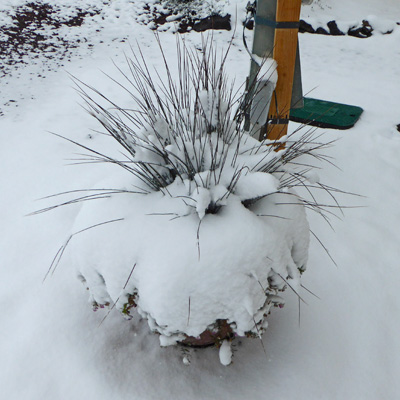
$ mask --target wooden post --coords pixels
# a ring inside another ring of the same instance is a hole
[[[278,80],[274,95],[271,102],[268,119],[270,120],[267,127],[267,138],[271,140],[276,140],[287,134],[293,86],[298,38],[298,33],[301,4],[301,0],[278,0],[277,3],[275,36],[273,57],[277,63]]]

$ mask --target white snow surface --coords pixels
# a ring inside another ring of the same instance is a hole
[[[400,29],[396,25],[392,35],[375,35],[369,39],[300,35],[304,90],[313,97],[361,106],[365,112],[355,127],[347,131],[326,130],[325,140],[339,139],[328,152],[339,168],[325,165],[319,174],[323,183],[366,196],[362,198],[339,196],[342,205],[364,207],[344,210],[343,220],[332,219],[334,232],[316,214],[308,214],[311,229],[328,248],[337,263],[335,268],[317,240],[311,242],[308,270],[302,284],[318,295],[320,300],[302,288],[300,293],[307,303],[299,306],[297,297],[288,293],[285,308],[271,315],[268,328],[262,340],[244,340],[238,343],[230,368],[221,366],[214,348],[181,353],[175,348],[160,348],[157,336],[150,334],[146,323],[138,318],[125,322],[114,309],[103,322],[105,311],[92,312],[87,302],[87,295],[73,275],[72,253],[67,251],[54,274],[42,281],[58,248],[73,229],[79,206],[64,207],[32,218],[24,215],[53,202],[34,200],[53,193],[96,186],[99,176],[116,173],[109,166],[89,165],[66,166],[77,147],[47,133],[52,131],[86,144],[109,145],[103,137],[89,129],[97,129],[97,124],[81,110],[66,71],[106,92],[112,91],[113,85],[99,72],[115,73],[110,58],[122,66],[124,51],[129,52],[129,45],[118,40],[123,36],[140,42],[148,61],[156,66],[161,62],[154,49],[152,32],[142,25],[110,18],[98,36],[99,42],[90,53],[83,47],[64,69],[46,72],[44,79],[35,77],[41,70],[38,65],[28,65],[13,75],[2,79],[1,105],[18,97],[17,107],[8,104],[0,121],[1,196],[0,271],[0,296],[2,311],[0,382],[4,399],[157,399],[167,397],[178,399],[263,398],[290,399],[397,399],[400,392],[398,376],[400,372],[400,302],[397,288],[400,252],[398,242],[400,221],[398,176],[400,169],[400,134],[395,127],[399,122]],[[312,3],[314,16],[323,19],[329,6],[336,17],[360,20],[371,14],[382,20],[399,20],[399,3],[393,0],[321,1]],[[247,76],[249,62],[238,34],[229,57],[232,73],[239,77]],[[222,47],[232,37],[230,32],[216,32],[213,37]],[[170,31],[161,36],[165,46],[175,47],[175,39]],[[201,36],[192,32],[185,37],[193,46],[201,43]],[[92,35],[84,24],[81,35]],[[94,260],[99,249],[93,243]],[[237,2],[238,14],[243,3]]]
[[[385,0],[381,1],[375,0],[366,0],[362,1],[358,0],[313,0],[311,4],[302,6],[301,17],[306,19],[310,17],[315,17],[319,19],[338,20],[356,20],[360,21],[368,16],[373,15],[381,19],[387,19],[396,21],[400,21],[400,3],[396,0]]]

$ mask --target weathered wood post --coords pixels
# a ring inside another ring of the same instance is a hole
[[[298,45],[298,34],[301,4],[301,0],[277,0],[276,17],[274,40],[273,57],[277,63],[278,80],[274,94],[271,103],[268,115],[268,124],[266,134],[267,138],[271,140],[276,140],[287,134],[291,104],[292,104],[292,94],[295,71],[296,57]]]

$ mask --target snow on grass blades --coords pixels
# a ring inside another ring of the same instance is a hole
[[[162,72],[152,72],[139,50],[133,50],[133,59],[127,58],[129,75],[119,68],[124,82],[113,80],[132,96],[132,107],[124,109],[95,89],[75,80],[89,110],[111,138],[117,141],[125,153],[120,160],[73,141],[88,152],[87,161],[111,163],[119,167],[92,189],[84,189],[78,198],[60,205],[83,202],[72,234],[58,252],[49,271],[54,272],[67,246],[71,247],[80,278],[90,292],[90,301],[95,309],[107,307],[118,310],[129,319],[135,311],[148,320],[151,330],[160,335],[160,345],[165,346],[181,343],[198,346],[214,344],[221,348],[220,361],[226,365],[230,363],[231,354],[229,342],[237,336],[260,337],[267,327],[266,318],[272,307],[281,307],[285,304],[281,293],[288,287],[300,297],[301,277],[308,263],[309,229],[305,209],[310,208],[327,218],[330,206],[318,203],[313,192],[319,189],[333,196],[331,190],[317,181],[312,163],[325,158],[319,151],[326,145],[316,142],[312,131],[305,129],[282,139],[279,143],[268,141],[259,142],[242,129],[244,116],[250,106],[225,74],[227,51],[221,55],[213,48],[211,40],[206,40],[201,51],[186,48],[184,43],[177,41],[177,80],[173,75],[161,46],[160,51],[164,61],[166,78],[161,79]],[[309,194],[309,199],[298,196],[297,188]]]

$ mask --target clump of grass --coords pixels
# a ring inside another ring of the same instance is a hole
[[[94,88],[75,78],[74,80],[90,114],[99,121],[107,133],[125,149],[125,161],[118,160],[76,143],[90,152],[89,161],[113,163],[135,175],[144,185],[143,192],[160,191],[169,195],[168,186],[176,180],[190,185],[187,196],[200,188],[208,189],[220,185],[226,188],[225,193],[220,193],[219,198],[206,208],[206,213],[213,213],[235,189],[241,177],[250,173],[261,172],[279,175],[279,185],[277,192],[304,186],[310,194],[313,189],[328,191],[332,197],[336,190],[319,183],[309,183],[308,176],[313,166],[303,161],[305,155],[315,159],[331,162],[321,151],[332,143],[320,142],[313,129],[301,127],[292,134],[279,141],[257,141],[252,139],[255,131],[245,132],[243,128],[244,118],[249,111],[256,92],[258,79],[254,80],[254,87],[243,93],[244,85],[237,87],[234,81],[228,79],[225,69],[230,45],[220,56],[209,38],[203,42],[201,51],[188,49],[183,41],[177,38],[178,72],[175,79],[158,36],[156,37],[164,64],[166,80],[162,79],[159,72],[149,67],[139,47],[137,51],[132,50],[132,58],[125,57],[130,73],[123,72],[118,66],[123,82],[112,79],[124,90],[128,92],[137,108],[133,109],[123,108]],[[318,212],[330,210],[319,204],[312,195],[310,200],[304,201],[305,205]],[[242,199],[246,207],[258,200],[261,196]],[[301,128],[305,132],[299,135]],[[276,151],[278,145],[282,150]]]

